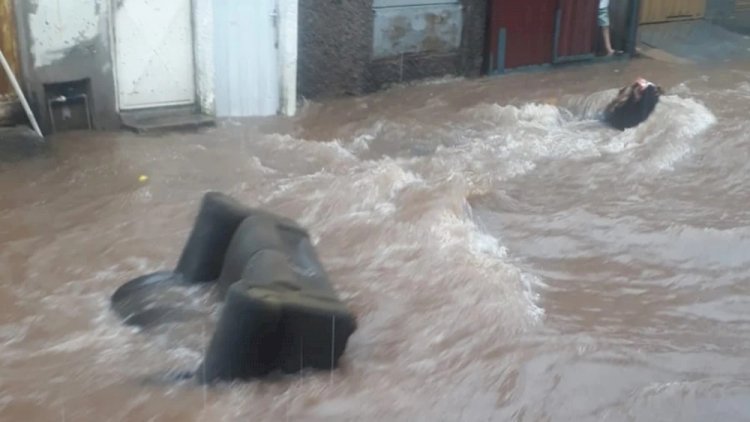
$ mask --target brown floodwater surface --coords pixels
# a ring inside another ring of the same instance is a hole
[[[125,133],[68,133],[50,137],[50,151],[31,159],[0,161],[0,421],[504,421],[750,420],[750,75],[748,63],[727,63],[705,68],[636,60],[477,80],[443,80],[398,87],[370,96],[307,104],[298,117],[221,121],[218,127],[199,132],[141,136]],[[359,327],[350,340],[340,369],[203,388],[188,380],[176,381],[168,374],[196,369],[220,308],[201,286],[182,292],[181,301],[205,317],[144,332],[125,326],[109,309],[109,297],[120,284],[144,273],[174,267],[204,191],[223,191],[246,203],[294,218],[309,229],[335,287],[357,316]],[[661,84],[667,91],[650,120],[634,129],[619,133],[598,123],[597,114],[618,89],[639,75]]]

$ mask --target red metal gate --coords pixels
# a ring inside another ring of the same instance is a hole
[[[593,58],[598,34],[597,16],[599,0],[490,0],[490,17],[488,51],[490,73],[495,73],[519,67]]]
[[[546,64],[553,62],[553,44],[555,29],[555,19],[558,0],[491,0],[490,7],[490,27],[489,42],[490,72],[501,72],[507,69],[525,66]]]
[[[556,18],[555,35],[554,62],[560,62],[592,58],[595,50],[595,41],[598,31],[597,17],[599,0],[559,0]]]

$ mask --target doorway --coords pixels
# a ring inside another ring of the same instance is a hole
[[[113,13],[114,21],[116,66],[119,110],[128,110],[193,104],[195,100],[195,76],[193,50],[192,8],[191,0],[115,0]]]

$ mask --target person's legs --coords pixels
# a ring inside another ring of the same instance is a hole
[[[605,49],[608,56],[615,53],[611,45],[610,34],[610,26],[608,8],[600,8],[598,14],[598,23],[602,30],[602,33]]]
[[[615,52],[612,47],[611,44],[609,26],[604,26],[606,27],[602,27],[602,32],[606,51],[608,56],[614,54]]]

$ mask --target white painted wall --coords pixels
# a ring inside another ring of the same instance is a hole
[[[196,88],[198,100],[201,110],[204,114],[211,115],[215,115],[214,74],[215,70],[213,56],[214,58],[213,45],[214,40],[213,27],[213,0],[193,0],[194,11],[193,12],[194,34],[195,43],[194,48],[196,72]]]
[[[29,15],[28,21],[30,36],[30,46],[33,62],[33,67],[37,68],[49,65],[66,56],[66,51],[77,45],[93,39],[101,32],[107,30],[108,0],[36,0],[37,7],[35,11]]]
[[[279,56],[281,75],[281,112],[288,116],[293,116],[296,112],[297,98],[298,34],[298,0],[278,0],[278,5],[280,17],[279,26]]]

